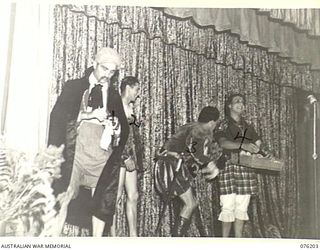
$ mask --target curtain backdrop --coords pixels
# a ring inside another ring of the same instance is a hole
[[[267,49],[270,52],[279,53],[280,56],[288,58],[293,62],[300,63],[306,63],[311,64],[311,69],[320,70],[320,38],[315,36],[310,37],[306,31],[311,25],[315,29],[310,30],[311,33],[315,32],[319,33],[319,15],[320,11],[317,9],[299,10],[301,11],[290,10],[286,11],[282,10],[277,10],[269,12],[271,17],[277,16],[281,21],[271,18],[262,12],[258,12],[254,9],[227,9],[221,8],[217,9],[207,8],[204,9],[200,8],[187,9],[181,8],[164,8],[166,14],[182,18],[192,18],[197,25],[204,26],[214,26],[217,31],[223,31],[230,30],[231,32],[240,36],[240,40],[246,42],[251,45],[260,46]],[[287,21],[295,23],[288,26]]]
[[[64,83],[69,79],[80,77],[86,68],[92,65],[94,53],[103,46],[110,46],[116,48],[123,58],[124,66],[120,73],[120,79],[126,75],[135,75],[140,79],[141,89],[140,99],[136,112],[143,124],[140,128],[145,150],[144,167],[146,171],[139,176],[138,228],[140,236],[152,236],[159,218],[161,201],[154,188],[153,173],[153,159],[156,149],[162,146],[166,139],[172,135],[179,126],[196,119],[199,112],[205,105],[216,105],[222,114],[225,96],[232,92],[239,92],[245,95],[247,99],[246,119],[252,122],[262,136],[265,146],[274,156],[282,158],[285,162],[285,170],[278,174],[270,172],[258,172],[259,192],[252,200],[249,210],[250,221],[245,224],[244,233],[245,237],[296,237],[299,220],[297,212],[298,193],[297,186],[297,169],[295,141],[295,132],[297,121],[294,95],[296,88],[313,89],[313,77],[308,65],[298,65],[258,47],[253,47],[239,41],[239,37],[228,32],[217,32],[212,28],[199,28],[190,20],[179,20],[165,16],[161,11],[152,8],[134,7],[88,6],[56,6],[54,13],[55,20],[54,41],[54,73],[56,80],[55,88],[51,89],[52,99],[50,103],[54,103],[55,95],[60,93]],[[195,182],[201,213],[207,232],[211,235],[218,236],[220,224],[217,220],[219,209],[219,205],[216,182],[208,183],[198,176]],[[128,235],[124,210],[125,195],[122,200],[117,209],[118,213],[116,222],[120,236]],[[172,209],[166,214],[160,234],[168,237],[173,223]],[[190,236],[198,236],[195,224],[191,224]]]

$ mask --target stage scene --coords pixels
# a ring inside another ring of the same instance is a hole
[[[1,69],[0,206],[0,236],[124,237],[208,237],[320,239],[320,166],[319,162],[320,134],[320,9],[161,8],[130,6],[28,4],[19,2],[4,5],[0,15],[5,24],[1,29],[7,40],[1,47]]]

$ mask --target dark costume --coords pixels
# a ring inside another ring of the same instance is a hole
[[[130,130],[127,142],[124,150],[122,156],[122,162],[121,167],[126,168],[124,161],[128,159],[128,158],[132,158],[135,164],[135,169],[131,171],[137,170],[138,172],[142,172],[144,171],[143,166],[143,147],[139,133],[139,129],[133,124],[130,125]]]
[[[74,154],[74,150],[76,134],[75,130],[77,125],[76,121],[78,116],[83,95],[85,90],[89,88],[89,77],[93,70],[92,67],[85,71],[85,76],[80,79],[71,80],[66,83],[61,94],[58,98],[56,103],[51,113],[50,119],[49,136],[48,144],[58,145],[66,144],[65,153],[66,162],[62,169],[62,179],[54,184],[54,189],[57,194],[66,190],[68,186],[72,168]],[[126,116],[124,112],[121,98],[116,88],[110,85],[108,90],[107,107],[107,113],[114,111],[114,114],[119,120],[121,128],[120,141],[118,146],[114,148],[112,153],[105,165],[98,182],[93,199],[92,213],[99,218],[105,220],[110,219],[110,226],[112,223],[112,219],[115,209],[121,159],[121,155],[128,137],[129,128]]]
[[[165,143],[162,150],[165,150],[178,153],[184,155],[182,163],[178,172],[175,173],[175,179],[174,177],[174,173],[177,166],[178,160],[169,156],[159,160],[156,162],[155,171],[155,184],[157,189],[165,202],[165,207],[169,199],[183,194],[193,186],[193,178],[201,168],[205,167],[211,161],[215,162],[221,156],[221,149],[218,144],[218,143],[213,140],[213,132],[203,128],[198,122],[194,122],[185,125],[179,128],[177,132]],[[190,218],[186,218],[178,216],[176,220],[172,235],[181,237],[186,235],[188,229],[191,221]],[[195,217],[195,222],[201,236],[207,236],[201,218],[198,206],[193,212]]]
[[[176,175],[176,179],[172,185],[174,195],[178,196],[186,192],[191,187],[193,176],[191,175],[196,174],[196,171],[205,166],[208,162],[217,160],[221,154],[221,150],[218,145],[213,139],[213,131],[208,132],[199,127],[197,123],[191,123],[181,126],[178,130],[164,145],[162,148],[172,152],[182,153],[185,155],[183,164],[179,171]],[[178,160],[168,157],[169,158],[159,162],[162,167],[159,167],[159,172],[156,174],[160,177],[156,181],[156,185],[159,184],[158,191],[163,192],[159,190],[163,185],[159,183],[161,176],[163,177],[167,176],[168,179],[163,181],[169,183],[173,176],[174,168],[176,167]]]

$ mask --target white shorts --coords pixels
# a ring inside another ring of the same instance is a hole
[[[219,220],[223,222],[234,222],[236,218],[237,219],[242,220],[249,220],[249,218],[247,212],[250,201],[250,199],[251,195],[238,195],[234,193],[233,194],[221,195],[220,196],[220,204],[222,207],[221,212],[218,219]]]

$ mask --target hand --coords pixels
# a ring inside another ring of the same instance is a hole
[[[180,156],[177,152],[167,151],[169,150],[164,150],[160,153],[159,151],[157,154],[157,156],[165,157],[168,156],[175,157],[173,158],[179,159],[180,157]]]
[[[126,170],[130,172],[134,171],[136,168],[136,166],[134,161],[131,157],[126,160],[125,161]]]
[[[214,162],[210,161],[212,162],[209,162],[207,166],[201,170],[202,174],[206,175],[205,176],[205,179],[208,180],[212,180],[219,174],[219,170]]]
[[[156,153],[157,156],[165,156],[167,154],[168,151],[167,150],[163,150],[163,151],[159,150]],[[161,152],[160,151],[161,151]]]
[[[102,125],[107,126],[114,130],[118,130],[120,128],[120,124],[116,116],[115,118],[114,116],[114,120],[112,120],[109,118],[103,121],[102,124]]]
[[[93,110],[91,115],[93,119],[94,118],[98,119],[101,122],[105,121],[107,117],[107,114],[105,110],[103,109],[95,109],[96,110]]]
[[[260,149],[259,148],[258,146],[252,143],[245,143],[243,144],[242,144],[241,148],[251,153],[258,153]]]
[[[269,153],[266,153],[266,155],[264,157],[271,159],[274,157]]]
[[[179,159],[180,157],[179,153],[175,152],[167,151],[167,155],[170,156],[175,157],[173,158]]]

